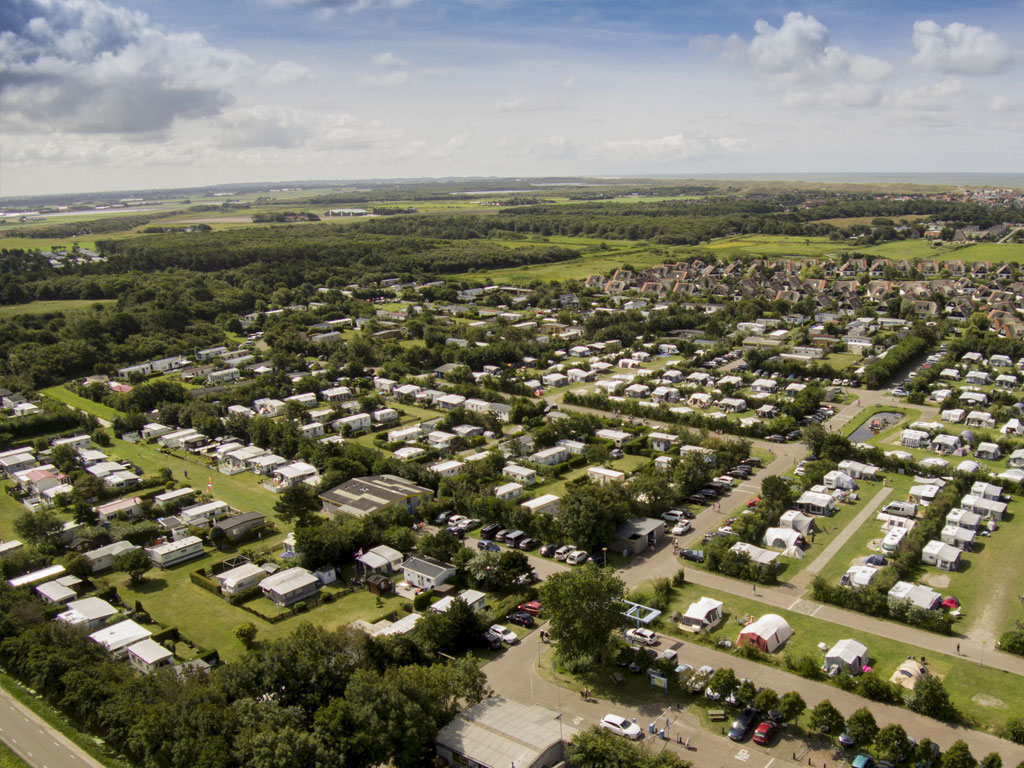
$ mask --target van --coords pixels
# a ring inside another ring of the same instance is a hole
[[[661,519],[671,523],[676,523],[685,519],[684,513],[682,511],[675,509],[671,509],[662,513]]]
[[[510,548],[517,548],[520,543],[526,538],[526,533],[520,530],[516,530],[506,534],[504,542]]]

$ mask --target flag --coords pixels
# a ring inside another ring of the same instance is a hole
[[[363,555],[363,550],[364,549],[360,548],[355,555],[356,559],[360,559]]]
[[[212,492],[212,477],[209,477],[208,480],[207,486],[207,490],[208,492]]]

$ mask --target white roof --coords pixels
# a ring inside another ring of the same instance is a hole
[[[286,593],[302,587],[319,581],[313,574],[304,568],[297,567],[278,572],[261,581],[259,585],[261,589],[274,591],[280,593]]]
[[[146,664],[156,664],[173,656],[171,652],[149,637],[128,647],[128,653],[134,655]]]
[[[868,651],[867,647],[854,639],[846,638],[837,642],[826,654],[826,658],[836,658],[848,664],[852,664],[860,660],[866,660]]]
[[[261,567],[253,563],[247,563],[222,573],[216,577],[225,588],[230,588],[242,581],[253,576],[266,573]]]
[[[151,636],[151,632],[129,619],[99,630],[89,635],[91,639],[102,645],[109,651],[115,651],[140,641]]]
[[[698,601],[691,603],[684,615],[686,618],[697,619],[704,619],[708,614],[717,609],[721,609],[724,605],[722,602],[709,597],[702,596]]]

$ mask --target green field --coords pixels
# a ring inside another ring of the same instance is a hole
[[[981,243],[965,245],[950,244],[935,248],[930,242],[922,239],[889,242],[874,246],[856,249],[861,255],[897,259],[909,259],[958,260],[966,262],[983,261],[1024,262],[1024,244],[1016,243]]]
[[[0,306],[0,320],[6,320],[19,315],[31,315],[53,313],[60,313],[79,310],[87,310],[96,305],[110,305],[116,303],[111,298],[101,300],[72,300],[38,301],[22,304]]]
[[[817,257],[853,249],[849,245],[832,241],[826,237],[805,237],[752,234],[717,239],[708,243],[693,247],[693,249],[710,251],[720,258],[747,254],[784,257],[797,256]]]

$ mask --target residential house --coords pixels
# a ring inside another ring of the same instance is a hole
[[[352,479],[320,495],[324,513],[331,516],[342,512],[362,517],[373,512],[377,512],[396,507],[403,508],[412,515],[417,511],[421,503],[433,498],[433,491],[393,475],[379,475]]]
[[[295,567],[278,572],[265,578],[259,583],[259,587],[267,598],[281,606],[287,606],[299,601],[307,599],[316,595],[321,587],[321,581],[309,571],[303,568]]]
[[[404,577],[407,584],[420,590],[430,590],[443,584],[455,575],[456,569],[452,565],[427,557],[410,557],[405,560],[402,566]]]

